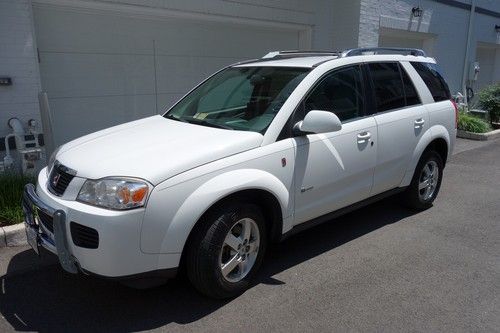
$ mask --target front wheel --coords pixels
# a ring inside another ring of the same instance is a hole
[[[208,296],[216,298],[230,298],[238,295],[247,289],[252,279],[260,266],[265,250],[267,242],[267,234],[263,216],[258,206],[251,204],[232,204],[214,211],[206,216],[197,229],[189,245],[186,260],[188,277],[197,290]]]
[[[404,199],[406,205],[414,209],[423,210],[431,207],[433,202],[437,196],[441,185],[444,165],[441,156],[436,152],[431,150],[424,153],[416,167],[414,175],[410,185],[405,192]]]

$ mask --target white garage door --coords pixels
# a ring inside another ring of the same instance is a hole
[[[379,40],[379,46],[384,47],[395,47],[414,48],[423,49],[424,45],[424,44],[423,40],[415,39],[410,39],[402,37],[388,36],[384,35],[380,35]]]
[[[381,27],[379,31],[379,41],[378,45],[381,47],[395,47],[414,48],[423,49],[431,57],[433,53],[433,48],[435,37],[435,35],[426,33],[414,32]]]
[[[47,91],[54,122],[55,144],[60,144],[79,136],[113,125],[162,112],[197,83],[211,73],[228,64],[244,59],[259,57],[272,49],[298,49],[299,30],[268,28],[246,25],[174,18],[150,18],[134,17],[110,13],[102,13],[36,5],[34,9],[35,28],[40,57],[40,69],[43,89]]]
[[[495,45],[488,44],[484,43],[479,43],[476,52],[476,61],[479,62],[480,70],[477,81],[474,86],[474,90],[478,92],[482,89],[491,84],[500,82],[500,48]]]

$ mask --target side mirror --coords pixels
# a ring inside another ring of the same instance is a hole
[[[318,134],[332,132],[341,130],[342,124],[339,118],[333,113],[328,111],[312,110],[307,113],[303,121],[301,121],[295,124],[293,129],[295,133],[300,135],[314,133]]]

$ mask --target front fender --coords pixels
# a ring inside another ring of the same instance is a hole
[[[141,249],[148,253],[181,253],[185,243],[193,227],[202,215],[219,200],[229,195],[243,190],[254,189],[265,190],[275,196],[281,207],[283,217],[289,216],[291,211],[290,195],[286,186],[275,176],[267,172],[256,169],[240,169],[226,172],[213,177],[201,177],[164,189],[152,194],[149,201],[142,228],[141,241]]]
[[[410,185],[416,167],[419,161],[422,154],[429,144],[434,140],[438,138],[441,138],[445,140],[448,146],[448,152],[450,152],[450,138],[449,134],[447,130],[444,126],[440,125],[435,125],[426,131],[421,137],[413,152],[411,162],[410,162],[400,186],[402,187]]]

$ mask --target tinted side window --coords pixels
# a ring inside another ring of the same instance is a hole
[[[396,63],[370,63],[368,65],[373,83],[375,94],[375,99],[377,108],[377,112],[380,112],[393,109],[401,108],[405,106],[405,98],[402,79],[399,69],[399,65]]]
[[[421,104],[420,98],[410,78],[404,69],[400,66],[401,75],[403,80],[404,89],[406,104],[408,106],[414,105]]]
[[[322,79],[309,95],[304,102],[305,114],[311,110],[320,110],[333,112],[338,116],[341,121],[352,119],[363,115],[363,95],[361,73],[361,68],[358,66],[353,66],[340,69],[333,72]]]
[[[412,65],[421,77],[427,86],[431,93],[433,97],[435,102],[446,100],[449,100],[451,97],[448,86],[444,79],[438,70],[437,65],[429,63],[411,62]]]

